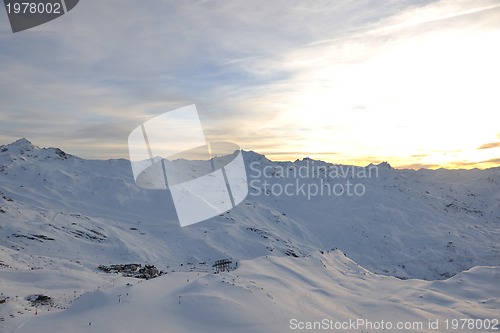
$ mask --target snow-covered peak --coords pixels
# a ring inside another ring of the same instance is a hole
[[[257,152],[251,150],[249,151],[243,150],[242,153],[244,158],[246,162],[263,161],[271,162],[265,155],[257,153]]]
[[[380,163],[379,162],[378,167],[383,168],[392,169],[392,166],[386,161],[384,161]]]
[[[370,163],[368,166],[368,167],[373,166],[375,166],[380,169],[393,169],[391,165],[386,161],[384,161],[378,164]]]
[[[17,152],[22,154],[23,153],[27,151],[32,151],[39,148],[33,145],[30,141],[25,138],[21,138],[12,143],[5,145],[0,146],[0,151],[3,152]]]
[[[34,145],[27,139],[23,137],[17,140],[10,145],[15,146],[22,148],[30,149],[34,148]]]
[[[37,146],[32,144],[32,142],[25,138],[21,138],[9,144],[0,146],[0,156],[6,156],[6,154],[11,161],[16,160],[20,157],[23,157],[22,160],[26,160],[26,158],[31,158],[36,160],[49,159],[67,159],[70,155],[58,148],[41,148]]]

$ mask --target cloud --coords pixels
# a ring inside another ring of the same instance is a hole
[[[496,167],[500,166],[500,158],[492,158],[494,159],[490,159],[481,161],[472,162],[464,161],[455,161],[449,164],[456,167],[460,167],[473,168],[471,167],[483,169],[486,168]]]
[[[242,147],[276,155],[282,152],[326,154],[331,151],[339,152],[335,157],[364,162],[375,151],[381,156],[413,155],[430,147],[445,151],[467,144],[462,131],[480,120],[470,119],[470,112],[459,112],[454,109],[466,105],[480,119],[495,109],[493,85],[488,89],[484,78],[497,73],[497,53],[489,51],[477,37],[498,28],[498,3],[491,1],[382,1],[323,1],[305,2],[296,0],[216,1],[181,2],[153,0],[139,4],[133,0],[109,1],[86,0],[65,16],[32,30],[17,34],[0,34],[0,67],[0,129],[3,141],[25,136],[37,144],[60,145],[70,152],[85,156],[127,156],[126,139],[129,131],[142,122],[160,113],[193,103],[197,104],[208,137],[236,142]],[[482,130],[486,133],[496,124],[494,117]],[[465,50],[478,50],[461,57],[451,57]],[[443,140],[443,124],[448,124],[447,140]]]
[[[444,164],[446,165],[440,164],[413,163],[407,164],[397,165],[396,168],[401,169],[412,169],[416,170],[421,169],[436,169],[445,167],[449,169],[462,168],[466,168],[468,169],[473,168],[484,169],[489,168],[500,167],[500,158],[491,159],[482,161],[469,162],[465,161],[454,161],[450,163]]]
[[[492,142],[494,143],[489,143],[481,145],[479,148],[476,149],[485,149],[496,148],[500,147],[500,142]]]

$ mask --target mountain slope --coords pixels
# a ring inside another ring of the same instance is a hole
[[[396,170],[385,164],[378,166],[376,177],[366,178],[354,177],[350,171],[367,169],[332,165],[306,159],[292,163],[275,163],[253,152],[245,153],[250,192],[246,200],[236,208],[202,223],[180,229],[169,192],[160,190],[145,190],[136,186],[131,174],[129,161],[123,160],[95,161],[82,160],[56,149],[41,149],[22,139],[10,145],[0,147],[0,233],[3,247],[16,250],[19,257],[34,255],[79,260],[86,268],[95,269],[96,265],[139,261],[153,263],[162,268],[189,262],[207,262],[228,256],[241,260],[266,255],[305,255],[314,250],[341,249],[357,262],[377,273],[400,276],[433,279],[445,278],[477,265],[498,265],[500,258],[500,168],[484,170]],[[308,198],[301,193],[274,195],[270,189],[282,188],[297,181],[306,186],[332,184],[361,184],[366,192],[362,195],[318,195]],[[345,177],[331,178],[309,174],[303,178],[297,173],[283,174],[284,170],[303,170],[308,166],[313,172],[320,166],[348,170]],[[15,266],[17,261],[4,258],[4,264]],[[262,188],[267,181],[268,193]]]
[[[467,318],[477,318],[492,327],[497,324],[500,295],[496,283],[500,277],[500,269],[496,267],[478,267],[445,281],[433,282],[418,280],[401,281],[395,278],[375,275],[359,266],[347,258],[339,251],[328,253],[315,253],[304,258],[264,257],[242,262],[241,267],[232,272],[220,274],[174,273],[131,286],[123,285],[106,291],[84,294],[66,311],[53,314],[45,313],[40,317],[34,317],[19,328],[17,332],[137,332],[141,331],[160,332],[235,332],[292,332],[305,327],[318,325],[314,332],[326,330],[363,332],[383,329],[389,332],[429,332],[429,322],[433,323],[435,331],[445,331],[446,319],[450,328],[452,319]],[[476,330],[458,327],[455,332],[470,332]]]
[[[386,163],[364,167],[341,166],[308,159],[292,162],[273,162],[254,152],[244,152],[250,194],[238,207],[202,223],[180,228],[169,192],[164,190],[144,190],[135,185],[128,160],[93,161],[71,156],[56,148],[39,148],[24,139],[0,147],[0,299],[7,297],[8,301],[0,306],[0,328],[7,332],[42,332],[57,324],[64,332],[81,332],[90,320],[97,331],[114,331],[125,325],[133,326],[151,322],[153,329],[170,323],[176,332],[195,332],[205,325],[227,329],[238,327],[238,331],[284,331],[293,315],[302,320],[326,317],[341,320],[363,316],[374,319],[423,319],[433,313],[442,320],[448,315],[489,319],[498,307],[498,268],[500,261],[500,168],[484,170],[395,170]],[[159,278],[138,284],[138,280],[98,271],[98,266],[121,263],[153,264],[167,274]],[[212,275],[215,259],[231,258],[240,265],[236,271]],[[51,303],[38,308],[29,300],[40,293],[51,297]],[[117,308],[116,297],[128,293],[132,297],[121,308]],[[102,312],[119,319],[121,324],[103,321]],[[400,280],[395,278],[445,279],[460,274],[444,281]],[[34,311],[43,316],[32,320]],[[338,251],[323,252],[338,248],[351,259]],[[200,321],[192,323],[193,313]],[[183,307],[177,306],[181,294]]]

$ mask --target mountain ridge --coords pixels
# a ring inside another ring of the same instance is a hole
[[[479,318],[491,315],[500,298],[492,290],[500,264],[500,169],[476,170],[398,170],[385,165],[360,167],[338,165],[307,159],[290,162],[274,162],[257,153],[243,152],[250,191],[247,198],[237,207],[201,223],[180,228],[169,190],[146,190],[136,186],[128,160],[86,160],[65,153],[56,148],[39,148],[24,139],[11,146],[0,146],[0,295],[8,298],[8,305],[0,305],[0,326],[7,332],[50,332],[53,324],[79,331],[88,330],[88,321],[98,331],[119,330],[121,326],[102,321],[103,312],[126,323],[130,317],[141,323],[155,321],[148,313],[160,314],[157,309],[167,307],[171,312],[164,323],[175,323],[175,332],[196,332],[201,328],[186,322],[194,312],[201,315],[202,323],[219,326],[211,318],[216,318],[231,331],[244,329],[226,317],[228,313],[245,313],[245,321],[255,333],[253,322],[259,323],[261,331],[283,332],[290,315],[317,318],[333,309],[332,317],[343,320],[374,308],[353,302],[351,293],[365,293],[373,304],[381,301],[384,317],[421,318],[420,307],[434,310],[443,320],[449,313],[447,307],[451,299],[458,306],[453,312],[458,316],[473,313]],[[138,280],[102,272],[97,267],[130,263],[154,265],[166,275],[137,286]],[[27,315],[37,310],[31,301],[38,295],[48,295],[51,301],[40,308],[44,315],[26,323]],[[227,258],[239,264],[236,271],[214,275],[214,261]],[[349,194],[347,183],[363,189],[362,195]],[[271,313],[277,322],[260,321],[262,313]],[[126,301],[148,310],[137,315]],[[116,307],[118,297],[124,297],[125,312]],[[461,293],[460,287],[476,288],[474,293]],[[186,309],[177,308],[182,294]],[[487,284],[482,289],[477,289],[480,280]],[[391,296],[392,287],[402,295]],[[321,189],[339,189],[344,191],[328,192]],[[242,296],[252,302],[241,302]]]
[[[0,153],[9,151],[9,148],[15,148],[23,152],[38,151],[52,151],[60,153],[64,156],[82,159],[82,158],[66,152],[59,148],[53,147],[40,147],[34,144],[29,140],[23,137],[11,143],[0,145]],[[336,163],[313,159],[306,157],[292,161],[276,161],[268,159],[265,154],[259,153],[253,150],[248,150],[242,149],[242,152],[251,160],[253,156],[259,159],[259,157],[271,162],[278,163],[295,163],[308,160],[318,162],[335,165],[362,167],[358,165]],[[393,167],[389,162],[385,161],[377,163],[370,163],[364,167],[377,166],[382,168],[386,168],[400,170],[413,170],[417,171],[422,170],[446,170],[450,171],[457,170],[461,171],[472,170],[479,170],[500,169],[500,167],[491,167],[482,169],[476,168],[469,169],[463,168],[455,168],[451,169],[442,167],[434,169],[430,169],[423,167],[416,170],[414,169]],[[85,159],[88,160],[106,161],[117,160],[130,161],[126,158],[112,158],[110,159]]]
[[[384,163],[377,170],[377,178],[360,178],[348,172],[345,177],[333,178],[322,172],[337,165],[309,159],[292,162],[273,162],[256,153],[244,153],[249,184],[249,194],[243,203],[231,211],[189,228],[179,228],[173,203],[168,191],[145,190],[135,186],[128,160],[84,160],[62,152],[57,148],[37,148],[24,138],[12,146],[0,148],[0,204],[3,230],[10,229],[9,247],[33,246],[33,239],[11,235],[47,234],[48,238],[59,239],[67,236],[91,239],[105,228],[108,232],[101,242],[106,246],[116,243],[122,247],[116,252],[133,253],[138,261],[168,262],[152,251],[145,257],[119,239],[124,237],[147,246],[153,246],[181,261],[207,261],[206,254],[212,253],[211,257],[229,255],[244,259],[270,254],[291,255],[305,255],[313,250],[341,249],[366,268],[381,274],[432,279],[448,277],[476,265],[500,263],[500,249],[494,240],[499,235],[500,213],[499,173],[497,169],[464,171],[456,170],[402,170],[389,168]],[[344,186],[347,181],[365,188],[363,196],[348,195],[347,191],[306,197],[300,190],[309,187],[313,189]],[[193,251],[183,250],[182,246],[170,244],[170,238],[183,237],[192,241],[198,239],[201,247]],[[295,186],[299,189],[291,195],[277,195],[273,189],[282,189],[288,185]],[[141,228],[153,228],[160,237],[141,237]],[[14,229],[10,222],[21,218],[27,222]],[[351,170],[366,170],[367,167],[337,166]],[[306,177],[300,177],[300,168],[309,167]],[[221,240],[222,234],[233,235],[230,239]],[[100,263],[92,258],[90,268]],[[56,224],[70,221],[69,226]],[[102,264],[114,263],[108,258]],[[295,170],[287,175],[282,170]],[[29,232],[30,228],[44,228]],[[129,229],[125,236],[121,231]],[[68,249],[62,252],[73,253]]]

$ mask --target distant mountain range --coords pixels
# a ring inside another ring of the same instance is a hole
[[[85,160],[68,154],[56,148],[38,148],[24,138],[13,143],[0,147],[0,245],[19,256],[39,255],[48,258],[78,259],[87,268],[94,269],[97,265],[139,261],[155,264],[161,269],[178,262],[206,262],[227,256],[242,259],[250,259],[265,255],[287,255],[302,256],[317,250],[339,249],[360,264],[376,273],[408,278],[442,279],[477,265],[500,265],[500,168],[481,170],[396,170],[386,163],[365,168],[330,164],[305,158],[294,162],[273,162],[254,152],[244,152],[250,190],[247,199],[235,209],[204,222],[180,229],[169,192],[164,190],[145,190],[136,186],[127,160]],[[21,268],[37,266],[29,260],[12,260],[4,256],[1,260],[6,265]]]
[[[261,267],[268,257],[274,264],[302,260],[307,267],[311,255],[316,258],[326,255],[326,261],[337,261],[345,255],[350,259],[346,266],[361,265],[360,272],[393,276],[403,279],[415,278],[431,280],[445,279],[476,266],[500,266],[500,168],[481,170],[398,170],[385,163],[363,167],[336,165],[306,158],[292,162],[273,162],[254,152],[243,151],[250,193],[242,204],[231,210],[204,222],[181,228],[168,190],[148,190],[139,188],[134,182],[129,161],[124,159],[106,160],[85,160],[68,154],[57,148],[39,148],[23,138],[11,144],[0,147],[0,292],[11,299],[17,295],[22,299],[37,292],[52,290],[52,296],[60,308],[68,306],[78,294],[111,288],[117,278],[98,271],[98,266],[133,263],[154,265],[168,274],[212,274],[214,261],[225,258]],[[58,287],[49,287],[55,275]]]

